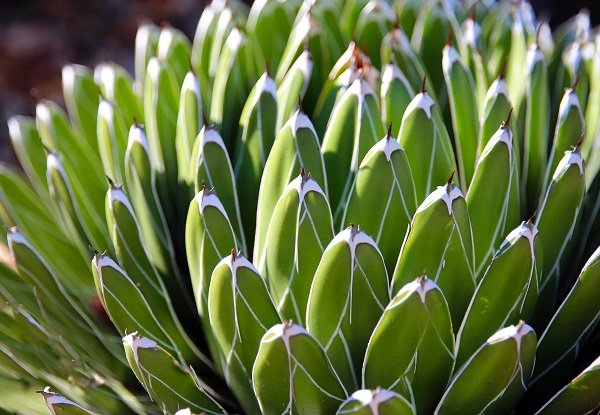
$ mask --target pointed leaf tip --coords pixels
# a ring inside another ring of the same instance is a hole
[[[204,107],[202,107],[202,110],[203,124],[206,129],[209,125],[206,114]]]
[[[578,84],[580,79],[581,73],[577,73],[577,75],[574,82],[573,83],[570,89],[574,91],[576,88]]]
[[[421,93],[425,93],[426,91],[426,87],[425,89],[426,83],[426,74],[424,74],[422,85],[422,87],[420,91]]]
[[[506,68],[507,64],[507,58],[505,58],[502,65],[500,72],[498,76],[498,79],[504,79],[505,75]]]
[[[513,110],[513,108],[512,107],[509,111],[507,118],[503,123],[502,126],[508,128],[508,125],[510,121]]]
[[[446,41],[446,46],[451,47],[452,45],[452,28],[451,25],[448,29]]]
[[[387,132],[387,138],[390,139],[392,138],[392,121],[390,121]]]

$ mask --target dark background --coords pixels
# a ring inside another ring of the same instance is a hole
[[[156,22],[168,21],[192,39],[205,1],[196,0],[0,0],[0,160],[15,164],[15,159],[8,136],[6,121],[8,117],[18,114],[34,116],[36,102],[42,99],[49,99],[63,105],[61,82],[61,67],[68,63],[77,63],[92,67],[103,61],[110,60],[123,66],[133,73],[133,53],[135,34],[139,23],[146,19]],[[549,22],[553,28],[583,8],[590,10],[592,25],[597,26],[600,22],[600,0],[531,0],[538,16]]]

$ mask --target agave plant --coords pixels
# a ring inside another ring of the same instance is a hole
[[[174,27],[140,26],[135,42],[135,75],[109,61],[92,69],[72,64],[62,69],[66,112],[53,102],[39,101],[35,119],[14,116],[9,121],[10,136],[26,176],[6,166],[0,166],[0,210],[11,260],[0,264],[0,385],[0,413],[135,414],[469,414],[488,413],[587,414],[600,406],[600,330],[600,232],[600,35],[594,35],[584,11],[551,34],[546,22],[538,22],[528,3],[395,0],[256,1],[250,9],[239,1],[214,1],[203,11],[193,43]]]

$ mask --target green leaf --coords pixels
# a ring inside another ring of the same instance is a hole
[[[36,391],[41,394],[49,410],[55,415],[59,414],[66,415],[81,415],[86,414],[91,415],[95,415],[95,413],[81,406],[57,393],[50,392],[50,388],[46,387],[43,391]]]
[[[475,275],[479,282],[504,236],[519,223],[520,211],[518,170],[512,131],[504,123],[488,142],[481,155],[472,181],[466,196],[466,199],[472,226],[475,252]]]
[[[240,210],[245,235],[253,235],[256,227],[258,196],[262,175],[269,155],[277,134],[276,124],[277,120],[277,90],[273,80],[266,71],[253,88],[246,102],[240,118],[240,133],[236,141],[233,161],[235,178],[240,204],[246,208]],[[253,246],[253,240],[248,240],[248,253],[252,252]]]
[[[275,208],[266,239],[265,254],[259,266],[262,274],[267,280],[270,292],[278,310],[284,320],[292,319],[304,327],[309,295],[313,278],[324,250],[333,238],[333,226],[330,208],[326,195],[313,178],[301,171],[301,175],[292,181],[285,189]]]
[[[456,170],[456,164],[450,140],[447,132],[435,103],[429,94],[423,90],[416,95],[407,108],[404,114],[398,140],[406,152],[415,183],[417,195],[417,203],[421,203],[433,190],[433,186],[437,183],[443,183],[452,172]]]
[[[280,82],[277,91],[277,95],[278,107],[276,131],[279,131],[296,110],[298,104],[302,99],[306,93],[313,71],[313,59],[309,50],[305,50],[298,57]]]
[[[117,107],[123,115],[123,119],[128,127],[132,125],[135,118],[139,123],[144,123],[143,113],[139,101],[134,92],[134,88],[133,81],[128,71],[124,68],[114,63],[101,63],[95,67],[94,74],[95,81],[98,86],[103,97]],[[147,62],[143,68],[145,73]]]
[[[196,75],[190,71],[185,77],[181,91],[177,121],[176,147],[178,174],[178,182],[184,184],[183,188],[186,192],[189,200],[193,199],[194,193],[194,177],[191,173],[190,164],[194,162],[192,158],[192,154],[196,138],[201,128],[201,114],[203,110],[200,86]]]
[[[253,256],[254,263],[259,264],[265,252],[264,248],[269,225],[277,202],[288,184],[299,171],[301,166],[307,171],[324,191],[328,195],[327,181],[324,162],[320,150],[320,143],[311,121],[302,111],[298,110],[279,132],[267,159],[260,185]]]
[[[135,73],[134,92],[138,97],[141,105],[143,103],[144,89],[146,74],[146,72],[150,59],[155,56],[161,29],[157,26],[147,22],[140,25],[137,32],[135,42]],[[139,108],[143,111],[143,106]]]
[[[120,183],[124,182],[125,176],[125,169],[124,165],[127,146],[127,124],[120,109],[106,100],[102,100],[99,106],[98,113],[98,129],[97,134],[99,151],[105,174]]]
[[[564,280],[573,243],[571,240],[579,223],[579,213],[582,207],[585,194],[585,182],[582,156],[578,147],[572,151],[566,151],[553,176],[540,207],[536,221],[536,225],[540,232],[540,239],[545,258],[543,265],[540,283],[540,296],[531,325],[541,332],[549,321],[555,309],[558,293],[559,283]]]
[[[363,160],[358,170],[351,189],[342,221],[342,225],[347,225],[351,222],[360,223],[362,228],[367,234],[372,235],[384,258],[387,270],[391,271],[396,263],[402,242],[399,236],[407,229],[416,210],[416,193],[413,179],[407,156],[389,130],[387,135],[371,148]]]
[[[517,326],[509,326],[494,333],[455,374],[435,411],[436,414],[444,415],[451,414],[476,413],[508,413],[521,398],[525,392],[534,365],[537,337],[532,328],[521,321]]]
[[[450,179],[446,185],[438,187],[421,205],[414,215],[401,249],[392,278],[392,295],[396,295],[403,287],[425,272],[442,291],[448,304],[454,329],[458,329],[476,287],[474,268],[473,241],[469,216],[463,195]]]
[[[328,179],[330,205],[331,203],[336,228],[341,227],[340,224],[352,184],[360,163],[368,152],[384,135],[383,127],[379,113],[379,104],[377,96],[367,81],[362,77],[358,77],[336,103],[331,114],[323,142],[322,151]]]
[[[370,339],[363,366],[363,385],[368,388],[380,386],[398,393],[414,404],[417,413],[431,413],[442,395],[450,378],[454,364],[454,338],[448,305],[442,292],[434,282],[423,275],[418,279],[404,286],[387,306]]]
[[[229,152],[233,151],[234,142],[238,134],[239,120],[247,97],[255,80],[252,52],[250,42],[245,34],[237,28],[233,28],[224,43],[218,61],[218,69],[215,74],[210,109],[210,120],[215,123],[220,132],[226,147]]]
[[[224,359],[223,370],[225,379],[245,411],[252,414],[259,414],[260,412],[253,390],[251,377],[253,365],[263,336],[269,328],[281,322],[280,318],[271,298],[265,281],[248,260],[239,254],[232,253],[224,258],[215,268],[211,278],[208,296],[208,306],[210,323]]]
[[[542,248],[535,225],[530,220],[523,223],[509,234],[494,256],[492,261],[478,285],[457,335],[457,366],[461,365],[484,343],[486,338],[498,330],[516,322],[520,319],[527,319],[531,316],[537,301],[540,280],[541,264],[543,265]]]
[[[214,126],[205,125],[201,130],[196,140],[190,167],[193,172],[196,193],[202,190],[204,182],[208,188],[215,188],[221,202],[229,218],[234,231],[239,249],[246,253],[246,242],[242,224],[234,173],[223,139]]]
[[[161,305],[157,295],[146,298],[138,285],[145,282],[129,277],[108,255],[97,253],[92,261],[92,269],[99,296],[106,311],[119,333],[123,335],[134,332],[143,333],[143,336],[158,344],[178,359],[182,366],[186,362],[200,363],[204,376],[212,371],[212,365],[191,342],[186,333],[182,331],[165,305],[164,298]]]
[[[13,116],[8,119],[8,129],[12,145],[21,166],[26,173],[27,177],[39,196],[43,197],[47,197],[46,162],[46,154],[36,127],[35,119],[29,117],[19,116]]]
[[[98,86],[94,82],[92,71],[83,65],[67,65],[62,68],[62,75],[63,93],[66,105],[71,121],[74,126],[92,149],[97,151],[96,127],[96,122],[100,98]]]
[[[398,137],[399,132],[403,115],[410,102],[415,95],[415,93],[406,76],[398,66],[393,55],[390,55],[390,63],[383,64],[381,83],[381,90],[380,94],[381,100],[381,112],[382,120],[384,124],[392,123],[393,127],[392,131],[392,135]]]
[[[173,275],[178,275],[175,260],[175,248],[170,234],[166,216],[164,212],[160,201],[156,184],[156,175],[152,165],[146,136],[141,126],[137,124],[131,126],[129,133],[128,144],[125,157],[126,180],[125,184],[131,204],[136,215],[145,248],[148,252],[150,260],[162,276]],[[177,279],[169,278],[172,283],[177,283]]]
[[[352,223],[349,228],[341,232],[333,239],[325,250],[315,274],[308,302],[306,321],[307,330],[320,342],[345,386],[349,390],[355,390],[359,384],[364,355],[370,336],[390,298],[387,274],[382,256],[374,241]]]
[[[182,87],[186,75],[191,69],[190,61],[191,45],[187,37],[180,31],[170,26],[162,28],[159,38],[156,55],[160,61],[166,65],[172,72],[177,82],[178,90]]]
[[[342,404],[335,415],[349,414],[362,415],[409,415],[415,414],[415,410],[407,400],[400,395],[384,389],[371,390],[362,389],[355,392]]]
[[[570,413],[588,413],[592,412],[600,406],[600,399],[597,392],[600,388],[600,358],[597,358],[595,361],[560,391],[535,414],[541,415]]]
[[[570,372],[584,340],[589,337],[600,318],[600,305],[598,301],[597,286],[600,282],[600,247],[593,254],[587,261],[574,285],[552,318],[548,326],[540,338],[539,343],[535,370],[532,381],[531,396],[547,399],[565,383],[565,375]]]
[[[548,157],[549,120],[550,108],[547,66],[543,54],[537,45],[533,45],[527,53],[526,86],[525,90],[524,121],[525,125],[522,181],[522,186],[525,190],[527,206],[535,206],[541,193]]]
[[[454,134],[454,142],[456,147],[457,161],[462,187],[466,189],[470,183],[473,176],[476,165],[479,131],[475,84],[472,74],[463,61],[454,46],[450,44],[444,47],[442,62],[443,70],[450,103],[450,112],[452,116],[452,123]]]
[[[322,415],[333,414],[348,395],[319,342],[307,331],[300,326],[289,323],[278,324],[269,329],[262,338],[252,373],[254,390],[263,414],[267,415],[282,414]]]
[[[585,123],[579,100],[576,92],[572,88],[568,88],[565,92],[560,104],[553,143],[551,149],[545,174],[544,185],[544,195],[555,171],[564,155],[565,152],[574,149],[582,137],[585,133]]]
[[[201,413],[210,414],[226,414],[225,410],[210,394],[210,389],[200,382],[192,368],[178,361],[166,350],[150,339],[133,332],[122,339],[128,361],[138,379],[152,398],[166,414],[173,414],[181,408],[188,407]]]
[[[237,249],[234,233],[224,208],[216,194],[213,190],[203,189],[190,203],[186,224],[186,251],[193,291],[205,338],[208,344],[209,350],[217,367],[222,371],[222,358],[209,320],[208,295],[212,272],[221,260],[229,254],[232,249]]]
[[[273,68],[277,68],[280,60],[286,47],[287,42],[293,27],[294,20],[302,3],[300,0],[293,0],[281,2],[267,0],[253,1],[246,25],[247,31],[253,45],[253,51],[257,67],[261,67],[266,64]]]

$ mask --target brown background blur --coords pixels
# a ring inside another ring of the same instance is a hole
[[[16,163],[11,147],[6,122],[8,117],[19,114],[34,116],[36,102],[42,99],[49,99],[63,105],[61,85],[61,69],[64,64],[77,63],[92,67],[101,62],[108,60],[118,63],[133,73],[133,51],[135,35],[139,23],[147,18],[157,23],[168,21],[192,40],[205,0],[0,0],[0,161]],[[573,15],[582,7],[590,8],[593,24],[598,25],[600,0],[531,0],[539,16],[547,20],[554,28],[563,20]]]

